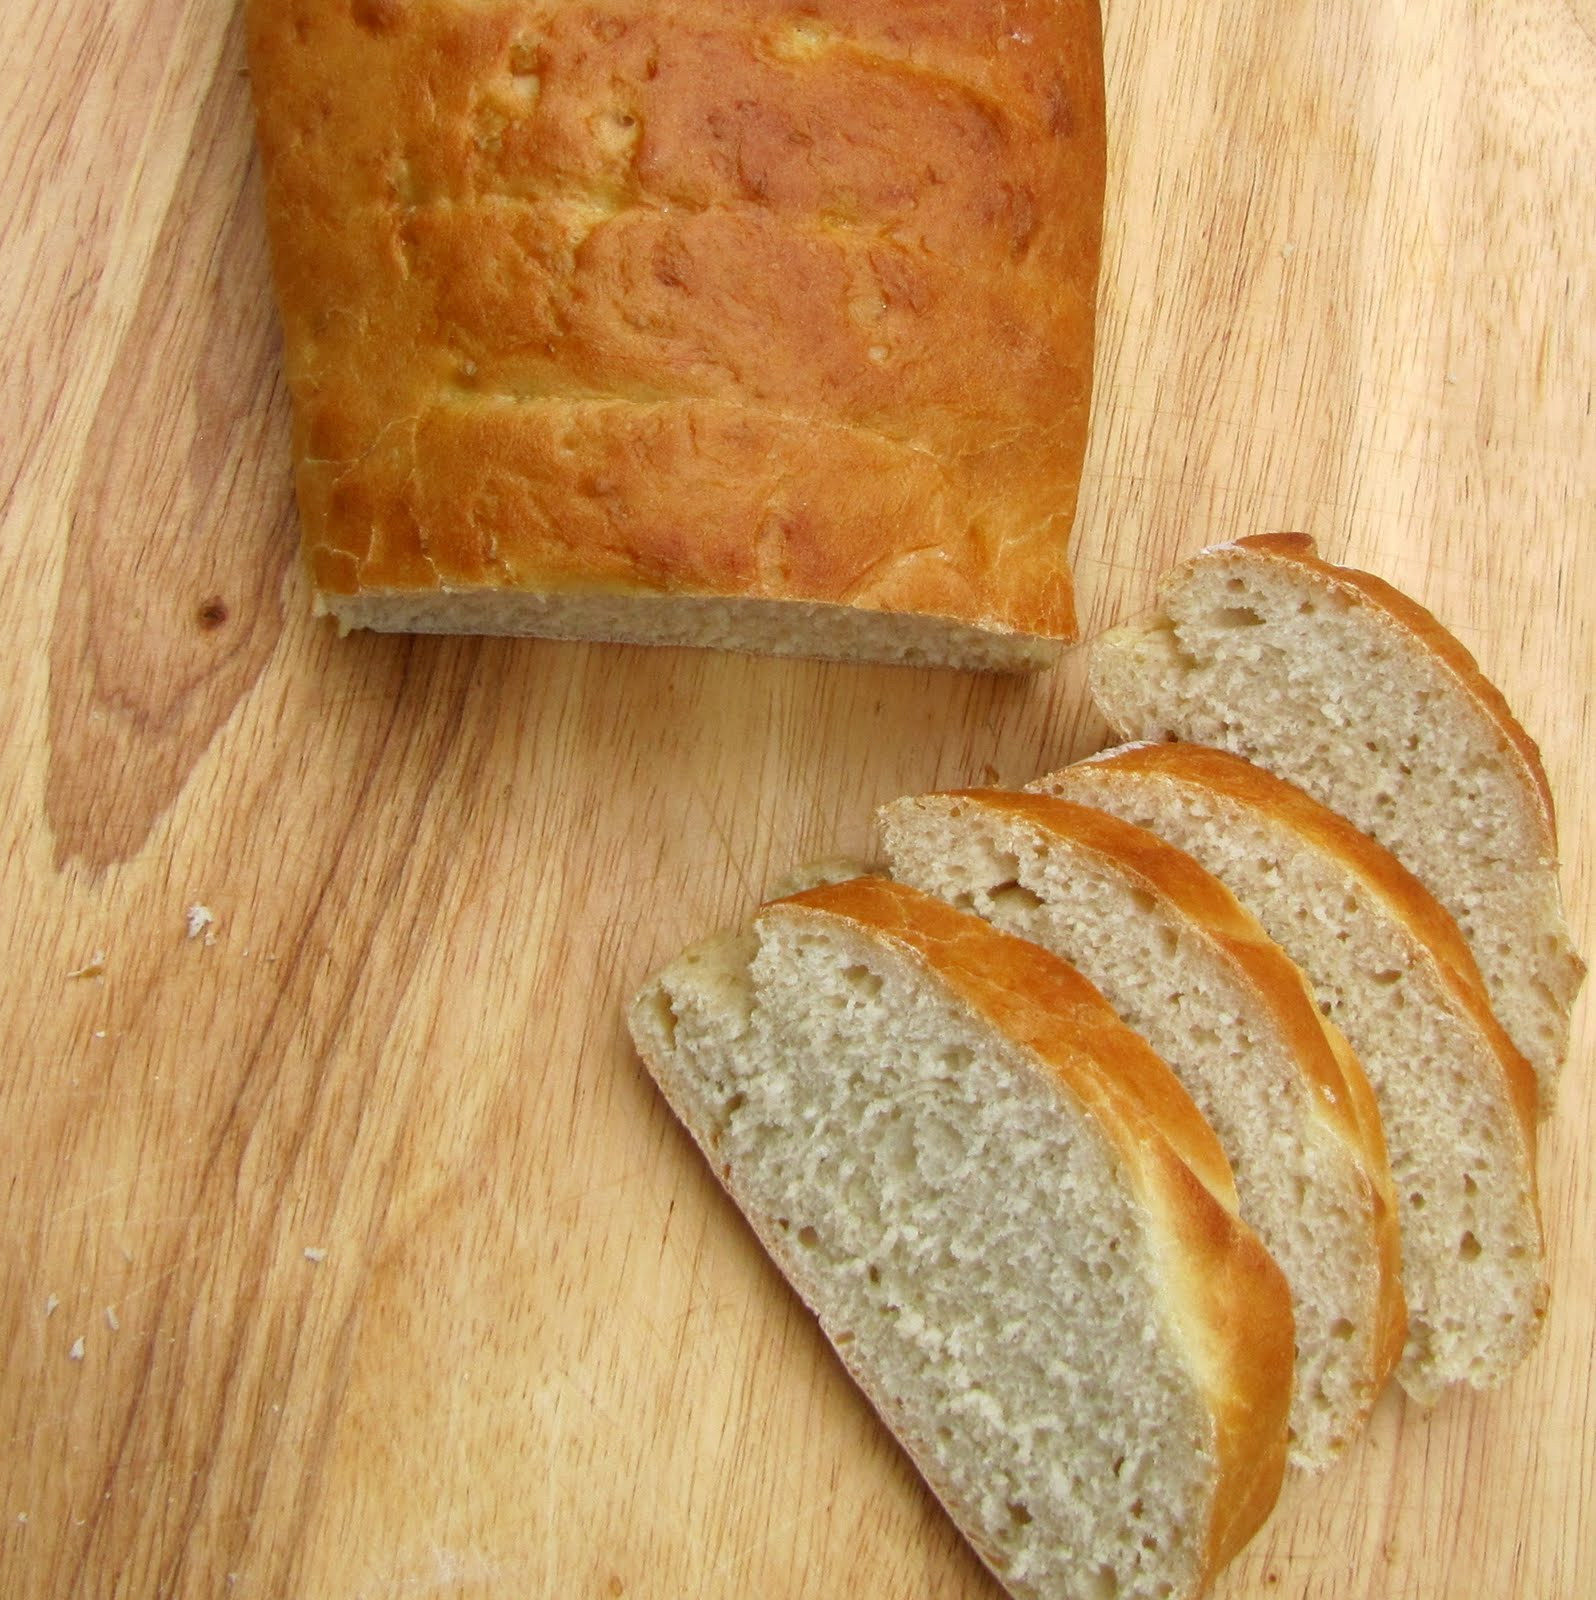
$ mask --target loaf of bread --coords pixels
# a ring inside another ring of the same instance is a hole
[[[1102,54],[1097,0],[1013,0],[1000,7],[813,0],[799,8],[726,0],[357,0],[337,5],[248,0],[250,60],[289,384],[305,548],[318,604],[348,628],[541,634],[1005,668],[1045,664],[1076,626],[1066,553],[1086,440],[1104,176]]]
[[[1285,777],[1383,842],[1452,913],[1473,951],[1500,1021],[1538,1073],[1542,1113],[1549,1108],[1568,1040],[1569,1014],[1585,969],[1570,941],[1561,902],[1552,802],[1536,748],[1465,648],[1426,611],[1375,576],[1322,562],[1305,536],[1281,533],[1215,547],[1165,577],[1158,616],[1105,634],[1092,649],[1091,689],[1112,727],[1126,740],[1177,738],[1228,748]]]
[[[1294,1343],[1289,1293],[1277,1267],[1236,1213],[1235,1190],[1220,1146],[1179,1083],[1076,971],[1048,953],[900,884],[869,877],[820,886],[763,907],[750,933],[715,940],[683,955],[643,989],[629,1013],[634,1040],[665,1095],[851,1372],[982,1557],[1016,1597],[1184,1600],[1198,1593],[1268,1514],[1282,1478]]]
[[[1397,1212],[1379,1113],[1362,1069],[1334,1026],[1324,1021],[1301,973],[1218,881],[1173,845],[1104,812],[1039,795],[975,790],[896,800],[877,813],[882,846],[893,875],[1051,950],[1074,965],[1175,1072],[1217,1134],[1234,1170],[1241,1212],[1283,1269],[1293,1295],[1298,1352],[1289,1459],[1311,1471],[1327,1467],[1362,1426],[1402,1351],[1406,1329]]]
[[[1229,753],[1191,744],[1139,745],[1105,753],[1037,781],[1036,790],[1106,811],[1165,837],[1219,877],[1306,974],[1324,1010],[1347,1037],[1367,1073],[1381,1112],[1398,1199],[1409,1332],[1397,1376],[1410,1394],[1428,1404],[1453,1381],[1486,1388],[1503,1382],[1534,1347],[1546,1306],[1545,1259],[1535,1185],[1535,1081],[1532,1071],[1496,1021],[1462,938],[1449,915],[1388,850],[1297,788]]]

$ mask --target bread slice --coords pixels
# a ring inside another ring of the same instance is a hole
[[[898,883],[867,877],[815,888],[762,908],[752,930],[689,951],[646,986],[629,1012],[633,1038],[664,1093],[865,1392],[982,1557],[1016,1597],[1194,1597],[1267,1516],[1282,1477],[1293,1351],[1289,1294],[1279,1270],[1235,1212],[1234,1187],[1216,1139],[1169,1071],[1074,970],[1047,953]]]
[[[1162,835],[1219,877],[1305,973],[1327,1015],[1340,1027],[1362,1063],[1378,1100],[1399,1201],[1409,1333],[1397,1376],[1411,1395],[1428,1404],[1452,1381],[1486,1388],[1504,1381],[1535,1344],[1546,1302],[1545,1261],[1535,1187],[1535,1084],[1532,1072],[1496,1021],[1454,923],[1424,887],[1382,846],[1296,788],[1233,755],[1195,745],[1157,744],[1113,750],[1037,781],[1037,790],[1097,807]]]
[[[1361,1068],[1334,1026],[1323,1020],[1302,975],[1217,880],[1158,837],[1099,811],[1039,795],[975,790],[900,799],[877,812],[881,841],[893,876],[977,913],[1069,960],[1170,1066],[1215,1130],[1234,1170],[1241,1212],[1283,1269],[1293,1294],[1297,1349],[1290,1460],[1313,1471],[1328,1466],[1360,1428],[1397,1361],[1405,1336],[1397,1213],[1378,1110]]]
[[[1047,665],[1076,628],[1068,546],[1087,439],[1105,172],[1103,57],[1098,0],[1011,0],[1004,6],[554,5],[525,0],[332,3],[249,0],[246,14],[266,213],[295,419],[294,467],[315,604],[346,628],[547,635],[1009,669]]]
[[[1310,538],[1278,533],[1208,550],[1167,576],[1159,588],[1161,615],[1102,636],[1091,653],[1091,689],[1112,727],[1126,740],[1179,738],[1228,748],[1285,777],[1383,842],[1452,913],[1473,951],[1499,1019],[1538,1073],[1542,1114],[1550,1107],[1568,1042],[1569,1013],[1585,969],[1570,940],[1561,903],[1552,801],[1537,750],[1466,649],[1428,612],[1374,576],[1320,561]]]

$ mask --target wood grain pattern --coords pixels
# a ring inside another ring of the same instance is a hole
[[[865,1596],[988,1597],[996,1593],[877,1426],[648,1087],[625,1044],[618,1005],[655,962],[743,912],[766,882],[804,856],[865,848],[874,801],[942,784],[1022,780],[1096,742],[1075,659],[1034,683],[540,643],[337,638],[310,620],[293,550],[285,431],[236,15],[186,0],[122,8],[33,0],[8,16],[12,69],[0,79],[1,609],[15,648],[0,713],[6,1033],[0,1318],[0,1590],[11,1596]],[[1590,841],[1596,634],[1596,17],[1589,0],[1112,1],[1107,11],[1112,159],[1098,403],[1077,544],[1083,620],[1093,628],[1146,604],[1156,571],[1208,539],[1289,524],[1403,585],[1456,626],[1541,740],[1557,798],[1576,936],[1595,949]],[[1503,1393],[1450,1397],[1428,1418],[1390,1396],[1344,1469],[1299,1486],[1220,1587],[1223,1597],[1576,1598],[1596,1591],[1593,1101],[1587,1000],[1565,1095],[1542,1152],[1554,1295],[1544,1348]],[[185,935],[192,902],[215,912],[214,943]]]

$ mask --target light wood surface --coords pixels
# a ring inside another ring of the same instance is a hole
[[[656,961],[747,910],[764,884],[802,857],[865,847],[873,802],[939,784],[1025,779],[1095,743],[1076,660],[1033,682],[526,642],[338,638],[311,619],[295,555],[285,405],[264,255],[239,20],[225,4],[11,4],[0,90],[0,608],[11,662],[0,704],[6,1065],[0,1126],[0,1590],[9,1596],[907,1597],[995,1595],[667,1116],[626,1046],[618,1006]],[[1146,605],[1157,570],[1212,538],[1291,525],[1424,599],[1475,649],[1542,743],[1560,813],[1575,933],[1592,951],[1592,701],[1596,667],[1596,8],[1592,0],[1109,0],[1111,179],[1097,412],[1077,547],[1083,616],[1092,628]],[[1561,1110],[1545,1133],[1542,1189],[1553,1264],[1553,1309],[1541,1351],[1502,1393],[1451,1396],[1429,1417],[1388,1396],[1367,1438],[1335,1474],[1290,1488],[1274,1521],[1221,1585],[1222,1596],[1571,1599],[1596,1593],[1594,1102],[1587,995]],[[216,919],[189,939],[191,905]]]

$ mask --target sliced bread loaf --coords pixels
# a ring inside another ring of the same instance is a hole
[[[893,876],[977,913],[1069,960],[1171,1067],[1217,1133],[1234,1170],[1241,1212],[1282,1267],[1293,1294],[1298,1349],[1289,1453],[1294,1466],[1325,1468],[1360,1428],[1401,1353],[1405,1332],[1396,1208],[1378,1112],[1365,1075],[1336,1029],[1322,1018],[1302,975],[1218,881],[1187,856],[1154,835],[1097,810],[1038,795],[976,790],[901,799],[878,812],[880,835]]]
[[[870,1399],[984,1560],[1016,1596],[1194,1597],[1267,1515],[1282,1477],[1293,1333],[1288,1291],[1276,1265],[1235,1213],[1234,1187],[1219,1144],[1177,1081],[1086,981],[1056,957],[902,885],[869,877],[818,887],[763,907],[750,934],[717,939],[682,956],[645,987],[629,1013],[634,1040],[667,1098]]]
[[[1542,1112],[1549,1108],[1568,1039],[1569,1013],[1585,969],[1570,941],[1561,903],[1552,802],[1536,748],[1465,648],[1431,614],[1376,577],[1325,563],[1305,536],[1280,533],[1215,547],[1169,574],[1159,588],[1161,615],[1102,636],[1091,654],[1091,691],[1119,736],[1133,740],[1177,738],[1224,747],[1284,776],[1385,843],[1452,913],[1473,951],[1499,1018],[1538,1074]]]
[[[1114,750],[1037,781],[1035,789],[1105,810],[1164,836],[1220,878],[1305,973],[1327,1015],[1341,1028],[1368,1074],[1382,1115],[1399,1204],[1409,1333],[1397,1375],[1410,1394],[1429,1404],[1450,1381],[1488,1387],[1503,1381],[1532,1348],[1545,1310],[1545,1264],[1534,1179],[1535,1085],[1533,1074],[1494,1018],[1457,929],[1441,906],[1385,848],[1298,789],[1233,755],[1195,745],[1157,743]]]

